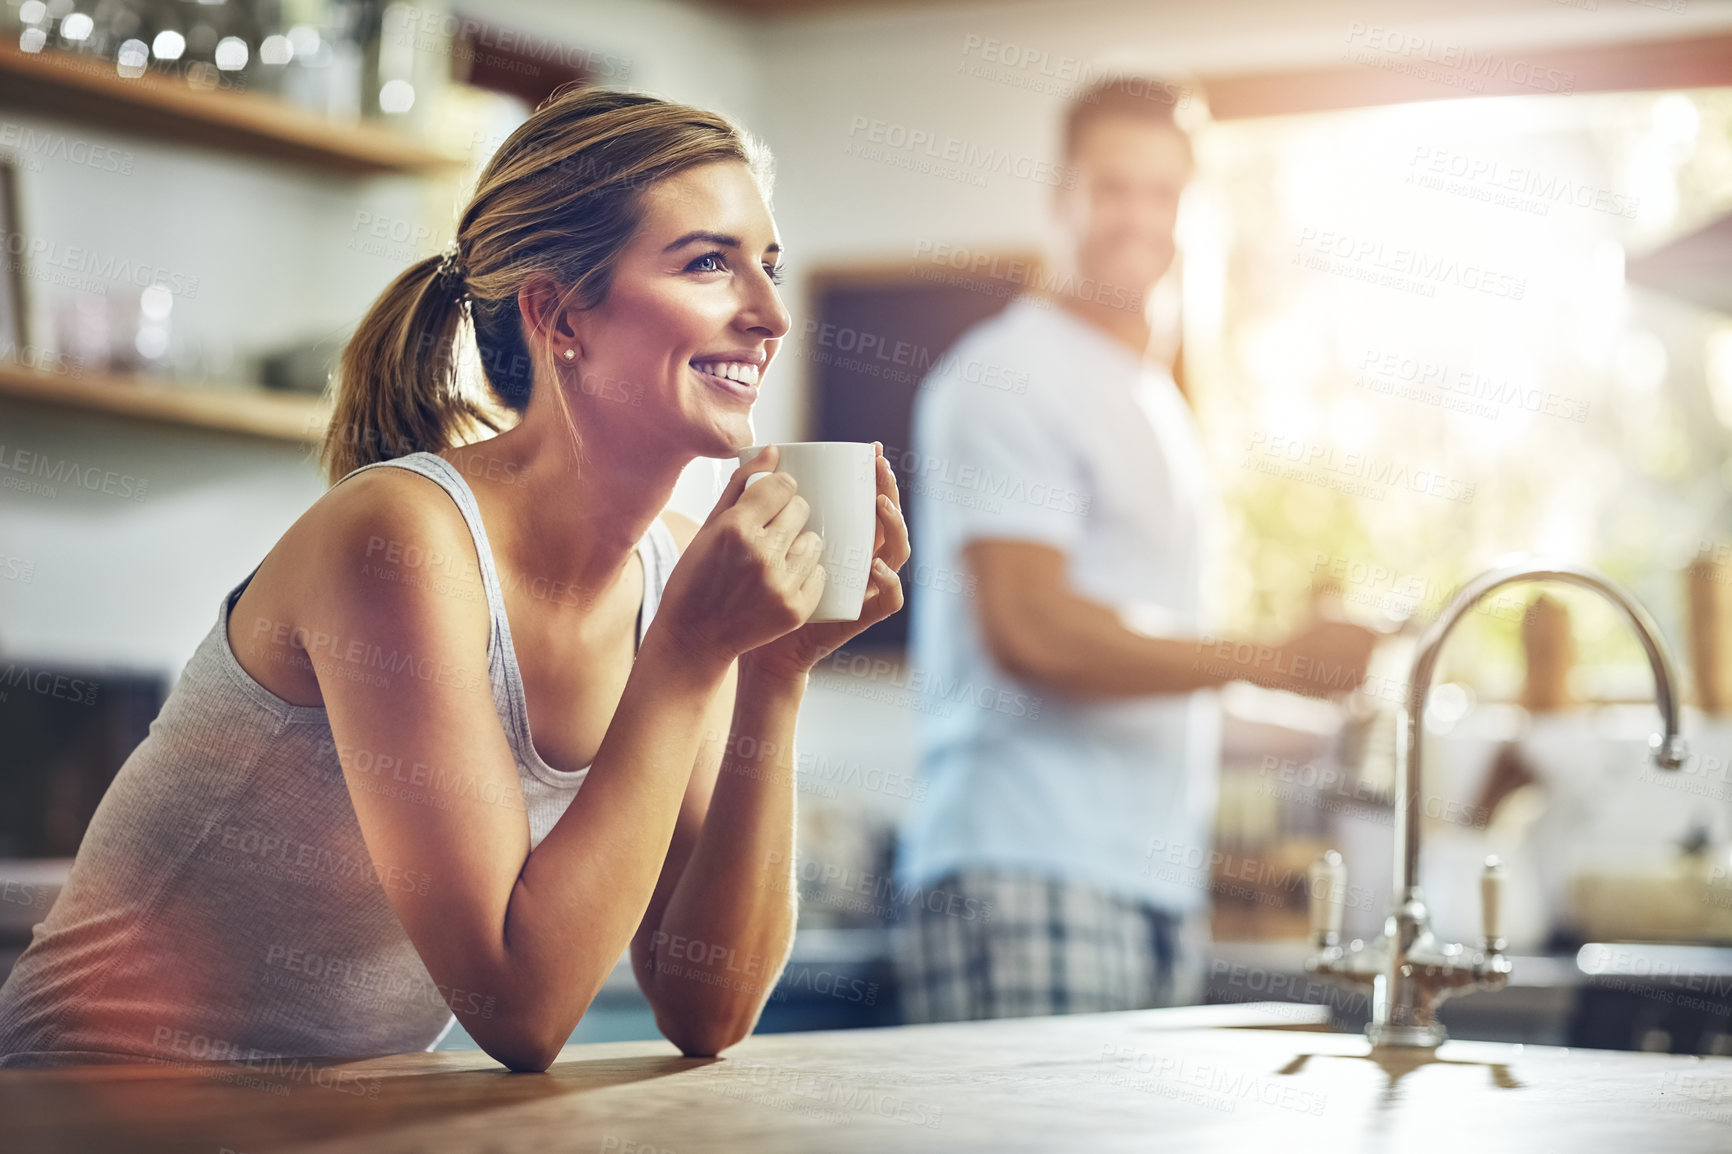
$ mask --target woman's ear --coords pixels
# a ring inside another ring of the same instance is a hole
[[[568,294],[549,278],[535,277],[525,281],[518,291],[518,304],[526,334],[532,347],[539,344],[552,348],[555,356],[565,360],[576,360],[582,357],[581,340],[576,323],[578,310],[569,303]]]

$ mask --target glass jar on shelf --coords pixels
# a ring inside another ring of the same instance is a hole
[[[339,0],[285,0],[281,9],[282,42],[272,44],[272,57],[285,57],[276,85],[282,98],[309,111],[338,120],[359,120],[363,105],[363,55],[357,31],[364,19],[363,5]]]

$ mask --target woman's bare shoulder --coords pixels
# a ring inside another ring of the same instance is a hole
[[[269,551],[231,613],[230,642],[243,669],[268,690],[296,705],[325,705],[324,689],[311,668],[286,662],[272,639],[279,635],[355,634],[348,623],[365,622],[375,642],[392,630],[422,646],[435,639],[463,653],[486,643],[489,615],[476,568],[476,553],[460,510],[435,482],[404,469],[386,468],[348,478],[321,496]],[[262,629],[260,623],[282,623],[283,629]],[[472,596],[450,596],[452,589]]]
[[[327,491],[288,531],[276,552],[298,560],[284,576],[304,595],[320,589],[328,593],[354,583],[344,578],[395,574],[405,589],[470,577],[479,589],[478,559],[472,535],[458,506],[436,481],[407,469],[380,468],[347,478]]]
[[[432,478],[405,468],[376,468],[333,485],[310,509],[303,519],[332,534],[377,529],[399,529],[405,532],[456,534],[464,539],[470,537],[461,511],[449,493]]]

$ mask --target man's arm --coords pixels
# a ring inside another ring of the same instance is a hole
[[[1356,625],[1323,621],[1281,646],[1148,636],[1125,627],[1115,611],[1072,590],[1065,576],[1065,554],[1052,546],[1017,540],[975,539],[964,548],[964,559],[977,584],[976,608],[988,648],[999,665],[1017,678],[1057,693],[1084,699],[1183,693],[1241,680],[1318,697],[1352,689],[1362,680],[1376,636]]]

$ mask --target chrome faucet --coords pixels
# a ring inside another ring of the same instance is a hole
[[[1652,668],[1663,731],[1650,740],[1653,761],[1662,769],[1676,771],[1688,755],[1680,733],[1673,666],[1652,618],[1628,593],[1598,571],[1571,563],[1535,560],[1488,571],[1464,586],[1424,634],[1409,679],[1406,704],[1397,727],[1396,823],[1394,908],[1379,939],[1341,944],[1341,928],[1346,890],[1345,869],[1340,855],[1332,850],[1310,868],[1312,953],[1306,971],[1358,991],[1370,987],[1373,1017],[1365,1030],[1372,1045],[1435,1048],[1448,1036],[1435,1017],[1436,1005],[1454,993],[1502,988],[1512,968],[1500,929],[1503,868],[1495,857],[1488,858],[1481,879],[1483,941],[1477,950],[1436,942],[1418,879],[1422,802],[1423,711],[1443,643],[1456,624],[1482,597],[1514,583],[1555,581],[1597,591],[1619,609],[1636,632]]]

